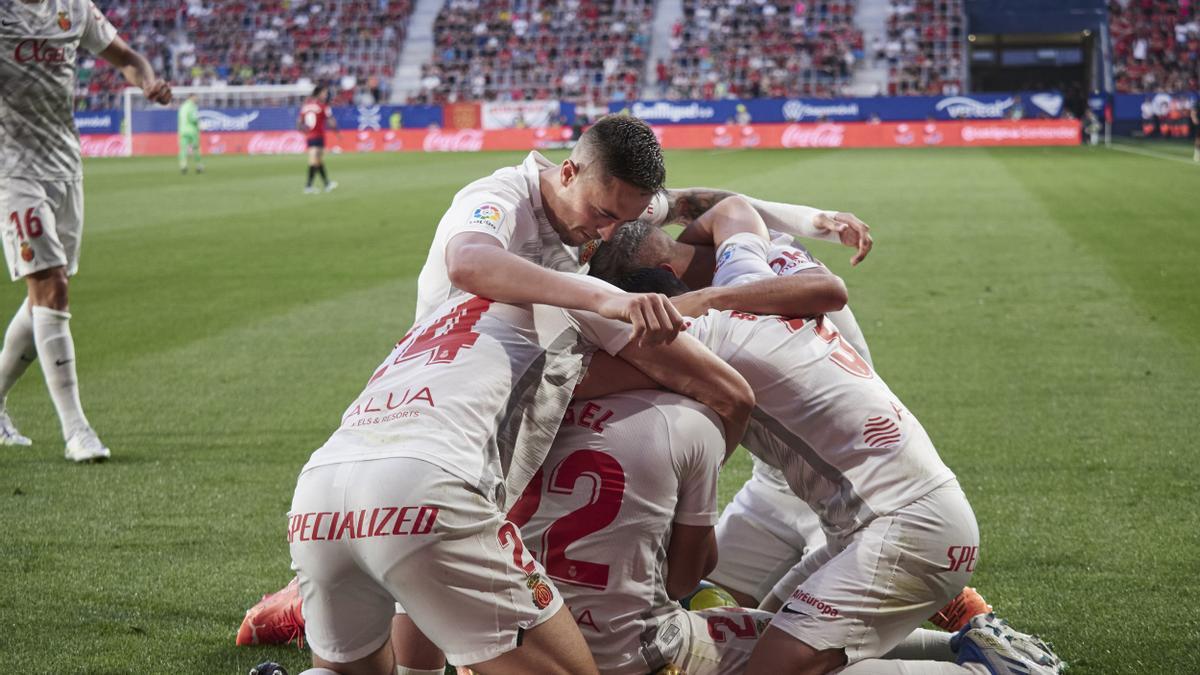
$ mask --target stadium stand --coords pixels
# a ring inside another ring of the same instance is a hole
[[[952,95],[964,92],[965,52],[964,46],[966,19],[963,0],[891,0],[885,43],[873,45],[876,59],[885,59],[889,65],[888,95]]]
[[[654,64],[659,85],[669,99],[713,99],[736,97],[832,96],[842,94],[856,62],[863,57],[863,36],[853,23],[857,0],[683,0],[683,19],[673,27],[670,62]]]
[[[468,100],[477,101],[555,99],[588,103],[637,97],[653,19],[653,0],[567,0],[557,3],[546,3],[534,8],[522,0],[448,0],[435,21],[433,61],[423,66],[420,92],[409,102],[440,103]]]
[[[1193,91],[1200,88],[1200,15],[1196,5],[1190,0],[1109,0],[1109,21],[1113,50],[1114,82],[1117,92],[1138,93],[1158,91]]]
[[[188,0],[184,3],[167,0],[100,0],[98,4],[129,43],[149,58],[156,70],[177,85],[213,85],[221,82],[232,85],[293,83],[305,77],[335,82],[336,104],[384,101],[412,6],[411,0]],[[78,109],[109,109],[119,107],[122,84],[118,71],[86,54],[80,55],[76,103]]]

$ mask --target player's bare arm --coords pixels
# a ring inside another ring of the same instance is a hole
[[[572,309],[592,311],[607,318],[621,320],[633,325],[633,341],[646,345],[655,345],[670,342],[683,328],[683,318],[665,296],[654,294],[629,294],[598,288],[575,275],[549,270],[525,260],[503,248],[495,238],[484,234],[467,232],[456,236],[447,244],[446,261],[450,281],[458,289],[502,302],[517,304],[537,303]]]
[[[715,569],[718,561],[718,551],[714,528],[710,526],[698,526],[673,523],[667,552],[666,567],[666,587],[669,598],[676,601],[694,591],[701,580]]]
[[[146,58],[131,48],[121,37],[118,36],[98,55],[120,70],[125,80],[134,86],[140,87],[147,99],[160,104],[169,104],[173,97],[169,84],[165,81],[158,79]]]
[[[784,277],[774,277],[735,286],[711,287],[678,296],[672,300],[681,313],[688,316],[698,316],[712,309],[724,310],[728,309],[760,314],[779,314],[787,316],[807,316],[839,310],[844,307],[848,299],[847,289],[841,279],[823,268]],[[764,220],[746,197],[735,195],[725,199],[695,220],[684,233],[708,241],[719,247],[733,236],[748,235],[767,243],[770,237]]]
[[[650,347],[631,343],[617,355],[633,365],[662,387],[693,399],[709,407],[722,420],[726,441],[726,458],[736,449],[744,434],[752,411],[756,403],[754,393],[744,378],[727,363],[719,358],[689,334],[680,334],[673,343]]]
[[[857,250],[850,262],[855,266],[868,255],[873,245],[869,226],[852,213],[828,211],[806,206],[761,200],[732,192],[705,188],[666,189],[667,210],[663,217],[654,216],[657,224],[674,223],[688,226],[728,197],[741,196],[755,208],[770,229],[799,237],[837,241]],[[698,244],[711,243],[686,232],[680,239],[683,243]]]
[[[743,311],[747,313],[793,317],[807,317],[841,310],[848,303],[848,292],[843,279],[823,268],[800,272],[789,276],[768,278],[732,287],[711,287],[691,292],[672,298],[672,303],[685,316],[700,316],[711,309]]]

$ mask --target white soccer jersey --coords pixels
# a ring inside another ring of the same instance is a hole
[[[522,537],[561,592],[590,647],[602,673],[646,673],[662,665],[641,651],[644,638],[652,642],[659,621],[680,609],[666,594],[664,564],[672,523],[709,527],[717,523],[717,474],[725,453],[722,426],[713,412],[695,401],[663,391],[633,391],[593,400],[571,404],[544,466],[508,515],[521,528]]]
[[[77,51],[81,47],[95,54],[103,51],[116,37],[116,30],[90,0],[44,0],[34,3],[9,0],[0,3],[0,176],[61,180],[81,177],[80,144],[73,116],[73,105]]]
[[[540,171],[555,165],[538,152],[531,152],[520,166],[502,168],[488,177],[476,180],[458,192],[439,223],[426,261],[419,275],[416,321],[422,321],[435,308],[449,298],[464,293],[451,285],[445,258],[447,245],[454,236],[467,232],[478,232],[494,237],[510,252],[548,269],[573,273],[581,270],[589,253],[595,249],[595,244],[576,247],[565,244],[548,220],[542,205],[539,181]],[[581,262],[581,247],[585,252]]]
[[[769,464],[782,470],[790,487],[816,511],[830,535],[850,533],[879,514],[888,513],[911,502],[955,476],[942,462],[922,426],[870,367],[825,319],[790,319],[713,310],[690,323],[688,331],[741,373],[756,393],[757,406],[753,416],[758,428],[748,433],[742,444]]]
[[[447,302],[402,338],[344,414],[339,429],[311,457],[305,468],[337,463],[396,457],[416,458],[435,464],[470,484],[505,509],[508,495],[515,499],[530,476],[540,467],[574,388],[586,367],[588,357],[596,345],[615,355],[630,339],[631,327],[588,312],[541,306],[506,305],[470,295]],[[510,479],[508,488],[500,489],[507,475]]]

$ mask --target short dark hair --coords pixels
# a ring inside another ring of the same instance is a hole
[[[328,86],[325,84],[319,84],[314,87],[311,96],[315,98],[319,98],[328,91]]]
[[[615,285],[624,290],[631,293],[660,293],[670,297],[686,293],[690,290],[684,282],[676,277],[670,270],[663,268],[639,268],[623,276]]]
[[[617,229],[609,240],[601,243],[589,261],[589,275],[596,277],[615,285],[624,277],[639,268],[654,267],[663,261],[664,255],[647,245],[647,240],[653,236],[656,228],[642,220],[625,223]]]
[[[666,173],[662,149],[653,131],[645,122],[629,115],[615,114],[602,117],[584,132],[580,138],[579,145],[606,175],[626,182],[648,193],[658,192],[665,187]]]

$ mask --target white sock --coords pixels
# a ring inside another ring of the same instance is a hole
[[[883,657],[885,659],[914,660],[931,660],[952,662],[956,660],[956,656],[950,647],[950,641],[954,634],[948,632],[925,629],[916,629]]]
[[[444,675],[445,670],[444,668],[432,669],[418,669],[410,668],[400,665],[396,665],[396,675]]]
[[[960,665],[952,663],[929,661],[911,661],[868,659],[856,663],[834,672],[838,675],[985,675],[989,672],[984,664],[972,663]]]
[[[3,348],[0,352],[0,408],[2,408],[9,392],[28,367],[37,357],[37,351],[35,346],[32,316],[29,310],[29,302],[27,297],[13,317],[4,336]]]
[[[83,412],[79,397],[74,346],[69,327],[70,313],[34,305],[32,312],[33,334],[48,388],[61,422],[64,439],[68,439],[78,430],[89,427],[88,421]]]
[[[1194,153],[1193,157],[1195,162],[1200,162],[1200,146],[1198,146],[1194,148]]]
[[[297,675],[340,675],[335,671],[330,669],[324,668],[311,668],[300,673]]]

